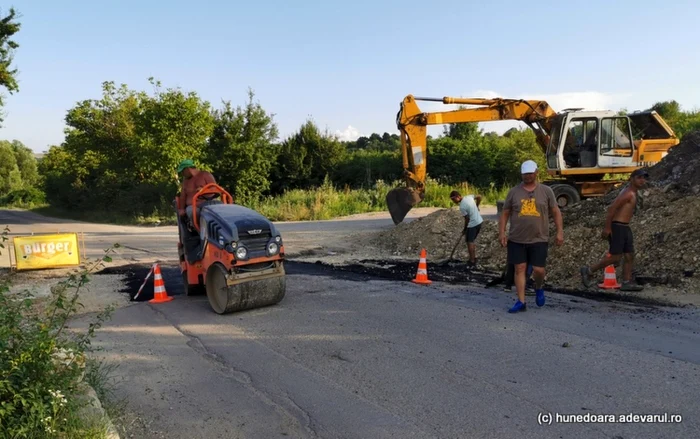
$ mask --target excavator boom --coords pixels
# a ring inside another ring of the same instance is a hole
[[[540,146],[546,151],[552,126],[552,121],[556,113],[545,101],[533,100],[465,98],[446,97],[438,98],[415,97],[410,94],[403,99],[396,121],[400,134],[403,159],[404,177],[406,181],[406,187],[393,189],[388,193],[386,200],[393,222],[398,225],[410,210],[424,199],[425,192],[427,141],[427,126],[431,125],[508,120],[516,120],[524,122],[534,131]],[[461,108],[456,110],[425,113],[418,108],[417,101],[425,101],[440,102],[444,104],[473,105],[477,108]]]

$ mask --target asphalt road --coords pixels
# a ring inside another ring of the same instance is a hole
[[[549,293],[546,306],[538,309],[531,298],[528,312],[511,316],[504,311],[513,303],[513,295],[494,289],[435,283],[428,287],[405,282],[382,281],[363,276],[332,272],[314,264],[289,264],[287,296],[277,306],[222,316],[212,313],[206,298],[181,296],[177,268],[165,266],[164,273],[173,302],[159,304],[140,302],[119,310],[94,341],[108,362],[118,365],[118,397],[126,398],[132,417],[129,433],[141,438],[282,438],[663,438],[700,437],[698,390],[700,383],[699,319],[696,309],[661,309],[597,302]],[[622,415],[663,414],[683,416],[681,423],[615,423],[593,422],[539,424],[538,417],[542,414],[578,415]]]
[[[93,343],[108,363],[117,366],[115,396],[127,402],[125,418],[115,420],[127,429],[123,437],[156,438],[683,438],[700,437],[700,348],[700,319],[696,308],[655,308],[596,301],[549,293],[546,306],[538,309],[530,297],[528,313],[507,315],[515,294],[471,285],[451,285],[438,282],[425,286],[333,271],[315,264],[288,263],[287,296],[276,306],[222,316],[212,313],[205,297],[183,297],[177,267],[163,263],[166,288],[175,300],[161,305],[138,301],[117,310]],[[114,238],[147,251],[170,251],[173,233],[165,228],[142,229],[80,224],[94,248]],[[565,422],[556,415],[681,415],[681,422]],[[327,223],[286,224],[289,233],[339,233],[354,228],[367,229],[367,223],[338,221],[339,231]],[[137,268],[126,291],[146,273],[141,253],[133,250]],[[32,225],[16,224],[36,230],[64,227],[62,223],[46,223],[35,217]],[[541,413],[554,416],[552,425],[540,425]],[[30,221],[13,213],[0,220]],[[376,228],[387,219],[373,219]],[[88,324],[83,318],[74,327]]]
[[[90,260],[101,258],[105,250],[117,243],[120,247],[112,254],[116,264],[140,262],[144,263],[177,259],[177,246],[178,233],[176,226],[120,226],[79,222],[45,217],[29,211],[0,209],[0,227],[9,226],[11,236],[32,234],[73,232],[78,233],[81,244],[85,250],[82,255]],[[287,253],[292,256],[307,250],[322,247],[329,242],[337,241],[344,236],[360,231],[374,231],[394,227],[388,213],[377,213],[354,218],[324,221],[294,222],[275,222],[285,240]],[[404,221],[409,222],[432,211],[432,209],[414,209],[409,213]],[[485,205],[482,209],[484,218],[495,218],[496,208]],[[0,267],[10,265],[8,252],[3,252],[0,256]]]

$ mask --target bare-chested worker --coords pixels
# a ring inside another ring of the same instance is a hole
[[[590,287],[590,275],[612,264],[617,264],[624,255],[623,282],[620,289],[624,291],[637,291],[642,289],[631,280],[634,256],[633,234],[629,224],[634,214],[637,203],[638,191],[646,182],[648,178],[648,172],[642,169],[637,169],[630,175],[630,184],[617,197],[608,210],[602,236],[609,241],[609,255],[593,266],[583,266],[580,270],[584,286]]]
[[[216,181],[211,173],[197,169],[193,161],[189,159],[181,161],[177,169],[178,174],[182,174],[184,178],[180,195],[180,206],[186,206],[178,211],[178,216],[187,216],[192,222],[192,204],[193,196],[201,189],[208,184],[212,183],[216,183]]]

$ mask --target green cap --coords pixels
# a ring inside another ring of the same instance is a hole
[[[189,159],[184,159],[186,160],[182,160],[178,166],[177,171],[178,174],[182,173],[183,170],[187,168],[191,168],[195,167],[193,160]]]

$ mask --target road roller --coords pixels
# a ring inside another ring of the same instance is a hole
[[[284,245],[281,235],[272,222],[256,211],[234,203],[232,196],[219,185],[212,183],[206,185],[193,196],[192,220],[187,215],[178,217],[179,240],[178,249],[183,284],[186,296],[206,294],[211,308],[219,315],[277,304],[283,299],[286,291],[286,280],[284,264]],[[179,195],[174,202],[176,209],[180,208]]]

